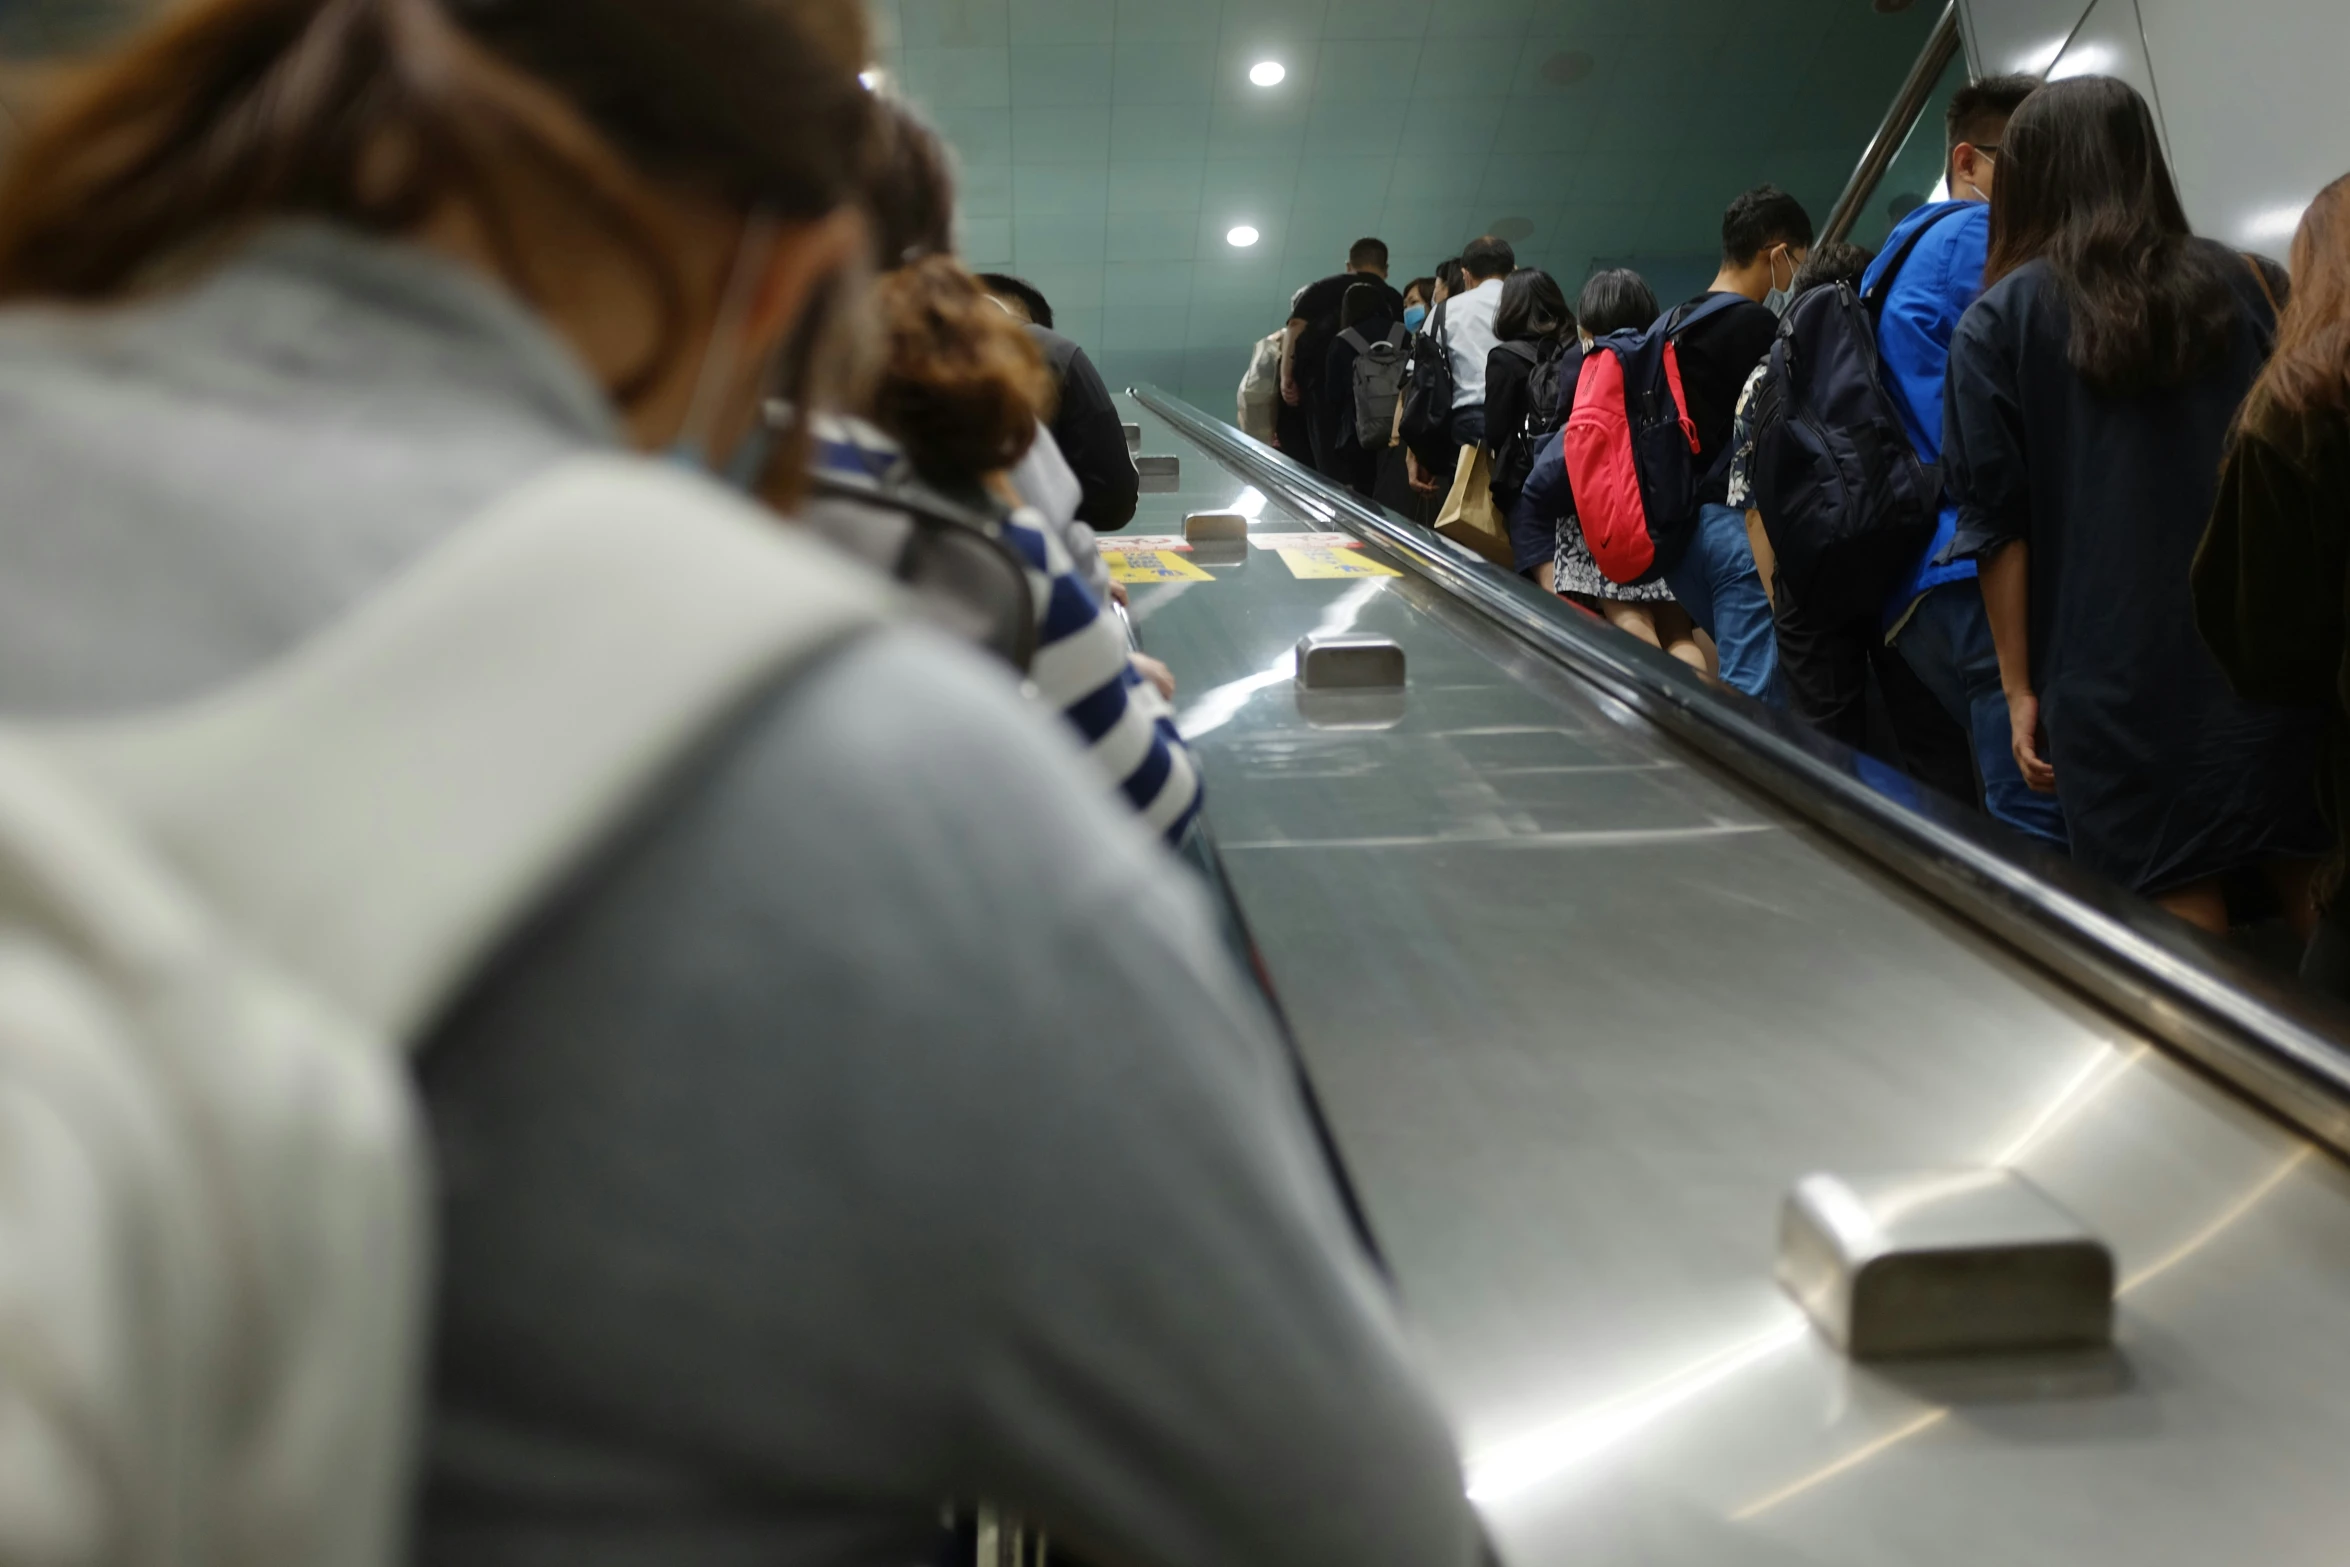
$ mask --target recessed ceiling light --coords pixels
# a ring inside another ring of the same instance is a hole
[[[1236,226],[1229,230],[1226,237],[1229,244],[1235,247],[1243,248],[1255,245],[1260,237],[1259,232],[1255,227],[1243,224]]]
[[[1260,87],[1272,87],[1282,82],[1286,75],[1286,68],[1278,61],[1266,60],[1257,63],[1250,68],[1249,77],[1252,83]]]
[[[864,70],[858,74],[858,81],[869,91],[878,91],[885,79],[884,73],[878,68]]]

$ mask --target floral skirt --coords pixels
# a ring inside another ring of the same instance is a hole
[[[1615,582],[1603,573],[1590,553],[1577,518],[1570,516],[1559,519],[1555,525],[1554,568],[1554,591],[1607,600],[1638,603],[1671,602],[1672,594],[1661,580],[1637,585],[1626,585]]]

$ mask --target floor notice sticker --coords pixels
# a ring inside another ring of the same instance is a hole
[[[1355,535],[1342,532],[1265,532],[1251,534],[1249,543],[1258,548],[1283,551],[1295,549],[1357,549],[1361,542]]]
[[[1102,550],[1102,558],[1113,580],[1128,585],[1181,581],[1200,581],[1213,580],[1210,574],[1183,557],[1175,548],[1138,549],[1130,546],[1112,547],[1105,545]]]
[[[1271,532],[1250,535],[1251,545],[1276,552],[1296,578],[1307,580],[1402,576],[1400,572],[1361,553],[1362,540],[1351,534],[1339,532]]]
[[[1380,577],[1400,577],[1402,573],[1365,555],[1354,547],[1276,547],[1276,553],[1296,578],[1308,580]]]
[[[1282,549],[1276,552],[1295,577],[1306,580],[1378,577],[1400,577],[1402,573],[1356,551],[1330,548]]]

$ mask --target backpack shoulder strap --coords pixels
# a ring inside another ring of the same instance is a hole
[[[1692,306],[1677,307],[1663,319],[1666,337],[1676,337],[1697,323],[1741,303],[1752,303],[1745,296],[1733,293],[1714,293]]]
[[[117,807],[156,851],[243,934],[391,1037],[410,1041],[472,969],[583,851],[620,825],[696,742],[762,688],[888,613],[895,595],[884,582],[706,482],[645,459],[601,456],[564,461],[506,495],[369,601],[278,663],[214,695],[159,716],[46,730],[45,743],[72,776]]]
[[[1357,328],[1349,327],[1338,333],[1339,340],[1345,342],[1359,354],[1366,353],[1370,345]]]
[[[1541,356],[1538,349],[1533,345],[1522,340],[1514,339],[1496,346],[1515,357],[1520,358],[1530,366],[1539,364]]]
[[[1385,340],[1388,345],[1400,351],[1409,341],[1409,332],[1399,322],[1391,327]]]
[[[2257,257],[2248,252],[2239,252],[2240,257],[2251,273],[2258,288],[2270,311],[2272,331],[2275,322],[2281,318],[2283,308],[2272,285],[2267,272]]]
[[[1948,218],[1969,208],[1974,203],[1958,202],[1949,205],[1912,230],[1887,262],[1875,283],[1862,297],[1864,305],[1869,306],[1872,322],[1881,312],[1884,298],[1915,250],[1928,233]]]

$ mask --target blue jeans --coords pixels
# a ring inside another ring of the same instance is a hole
[[[1742,511],[1709,502],[1701,507],[1699,523],[1681,559],[1662,578],[1690,617],[1714,639],[1720,654],[1720,674],[1726,684],[1782,710],[1787,704],[1778,674],[1777,647],[1771,607],[1758,573]]]
[[[1976,581],[1964,580],[1933,588],[1919,600],[1895,642],[1896,649],[1954,719],[1969,729],[1983,783],[1986,808],[1994,818],[2062,851],[2069,838],[2058,799],[2028,789],[2013,757],[2010,721],[1986,610]]]

